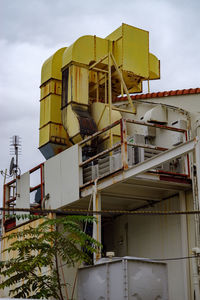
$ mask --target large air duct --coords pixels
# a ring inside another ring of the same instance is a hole
[[[149,32],[124,24],[120,27],[104,39],[90,35],[81,37],[77,40],[68,48],[63,48],[58,51],[48,60],[44,63],[42,71],[41,100],[40,146],[40,149],[46,158],[50,157],[66,147],[70,146],[70,143],[77,143],[87,136],[92,134],[99,129],[98,122],[95,118],[96,113],[91,115],[91,104],[95,102],[102,102],[104,106],[109,105],[110,112],[112,109],[111,100],[124,92],[133,93],[142,91],[142,81],[147,80],[156,79],[160,78],[160,70],[159,61],[153,54],[149,53]],[[112,111],[106,119],[106,113],[104,116],[104,124],[109,124],[112,120]],[[49,133],[52,126],[60,129],[56,134]],[[62,77],[62,105],[60,95],[61,79]],[[59,92],[55,91],[55,82],[59,87]],[[53,150],[49,155],[49,144]],[[117,118],[122,118],[119,112]],[[111,85],[111,93],[108,92]],[[51,100],[48,99],[51,93]],[[108,108],[103,110],[106,112]],[[45,133],[45,128],[48,133]]]

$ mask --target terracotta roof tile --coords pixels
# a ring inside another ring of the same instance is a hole
[[[188,95],[191,94],[200,94],[200,88],[192,88],[188,89],[178,90],[165,91],[161,92],[157,92],[142,94],[132,95],[131,97],[133,100],[142,99],[156,98],[172,96]],[[127,97],[126,96],[124,97],[120,97],[115,99],[113,102],[123,101],[127,101]]]
[[[171,96],[175,96],[176,95],[176,91],[171,91]]]

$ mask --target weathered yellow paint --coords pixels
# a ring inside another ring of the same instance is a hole
[[[63,109],[62,112],[62,122],[64,125],[64,126],[68,133],[71,138],[75,136],[77,136],[76,143],[82,140],[80,134],[79,136],[80,128],[76,113],[74,111],[72,108],[72,105],[69,105]],[[74,143],[74,140],[73,141]]]
[[[70,104],[72,102],[88,105],[88,78],[89,72],[87,68],[79,67],[81,66],[71,65],[69,68],[68,87],[68,104]]]
[[[69,141],[67,133],[64,129],[61,119],[61,105],[62,83],[62,74],[61,70],[62,64],[62,58],[63,54],[67,47],[59,49],[54,55],[47,59],[43,65],[41,75],[41,82],[40,121],[39,147],[40,149],[48,143],[52,149],[51,142],[55,143],[54,144],[53,149],[54,155],[61,151],[60,150],[61,145],[66,145],[65,149],[71,145]],[[56,144],[58,145],[56,149]]]
[[[105,103],[96,102],[92,104],[91,105],[91,114],[94,119],[95,119],[97,124],[98,130],[101,130],[109,125],[109,107],[104,104]],[[113,123],[121,119],[122,117],[120,113],[120,112],[112,110],[111,113],[111,123]],[[120,136],[120,126],[118,125],[111,129],[113,134]],[[106,131],[106,133],[104,135],[108,133]]]
[[[62,90],[62,81],[60,80],[55,80],[51,79],[45,83],[41,86],[41,94],[40,99],[42,99],[46,97],[50,94],[54,94],[59,95],[61,96]]]
[[[63,54],[63,58],[62,67],[64,68],[70,64],[71,63],[82,64],[87,66],[92,62],[97,61],[108,53],[108,41],[104,39],[95,36],[87,35],[82,37],[81,37],[74,42],[71,46],[67,48]],[[97,51],[97,47],[98,45],[98,49]]]
[[[47,124],[43,127],[40,130],[40,134],[39,139],[40,145],[44,145],[50,142],[66,145],[67,144],[69,144],[69,139],[66,131],[62,125],[60,124],[51,123]]]
[[[96,120],[97,124],[98,130],[101,130],[106,127],[110,124],[109,119],[109,107],[103,103],[98,102],[91,104],[91,114],[94,120]],[[110,146],[109,137],[108,132],[104,132],[99,138],[99,143],[101,143],[101,144],[100,148],[105,149],[109,148]],[[118,125],[111,129],[111,131],[113,144],[114,144],[120,141],[121,132],[120,131],[120,125]],[[111,123],[113,123],[121,119],[122,117],[120,113],[120,112],[112,110],[111,113]]]
[[[122,50],[123,64],[122,68],[126,71],[130,71],[132,72],[137,76],[144,78],[148,78],[149,74],[148,68],[149,46],[149,34],[148,32],[128,25],[124,24],[122,26],[122,37],[123,45]]]
[[[160,66],[159,61],[155,55],[149,53],[149,32],[123,23],[122,25],[105,38],[89,35],[83,36],[79,38],[70,46],[59,50],[45,62],[42,69],[41,89],[40,136],[40,147],[46,143],[51,140],[51,132],[53,132],[47,124],[52,123],[62,124],[73,144],[79,142],[83,137],[80,126],[86,126],[85,130],[92,128],[92,122],[84,120],[82,112],[87,111],[89,120],[90,105],[90,100],[108,102],[108,97],[110,101],[126,91],[126,93],[142,92],[142,82],[145,80],[156,79],[160,79]],[[114,121],[115,117],[110,118],[107,122],[108,108],[105,109],[104,117],[98,127],[106,126],[112,121]],[[108,53],[113,58],[110,59],[111,77],[108,82]],[[105,87],[105,82],[109,83],[112,87],[109,93],[105,91],[109,86]],[[96,114],[92,113],[93,119],[96,123],[98,122]],[[112,129],[112,134],[118,136],[118,132],[116,133]],[[63,130],[61,134],[60,138],[63,138]],[[112,117],[116,114],[112,112]],[[103,69],[105,72],[98,71]],[[62,95],[62,105],[61,102],[61,93]],[[70,146],[68,142],[66,146]]]
[[[160,63],[156,56],[150,53],[149,54],[149,65],[150,63],[149,70],[150,68],[149,75],[149,79],[159,79],[160,77]]]
[[[41,85],[42,85],[50,79],[52,78],[60,80],[62,79],[61,66],[62,62],[62,58],[63,54],[66,49],[66,47],[64,47],[55,52],[54,54],[45,61],[42,67],[41,74]]]
[[[50,122],[53,122],[61,124],[61,110],[60,112],[61,106],[61,97],[57,95],[52,94],[48,96],[45,99],[41,100],[40,105],[40,128]]]

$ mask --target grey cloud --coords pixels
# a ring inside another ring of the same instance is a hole
[[[157,24],[157,29],[159,32],[162,28],[163,16],[174,22],[177,16],[181,16],[181,23],[183,28],[190,28],[192,23],[196,24],[198,21],[198,12],[197,8],[199,5],[199,1],[190,1],[190,5],[187,5],[187,1],[181,1],[177,0],[173,1],[165,0],[166,1],[154,0],[137,1],[123,0],[125,1],[116,0],[115,2],[106,0],[98,1],[86,0],[88,1],[67,1],[59,0],[55,2],[54,0],[20,0],[16,1],[10,0],[2,0],[2,14],[1,36],[11,42],[20,41],[27,41],[41,44],[52,45],[56,43],[70,43],[79,36],[85,34],[96,34],[102,36],[106,35],[115,28],[114,24],[119,26],[122,21],[135,25],[146,26],[148,31],[152,24]]]

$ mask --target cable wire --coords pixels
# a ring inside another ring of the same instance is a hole
[[[47,214],[52,213],[63,215],[76,214],[82,214],[82,215],[86,214],[90,215],[97,214],[103,215],[101,214],[115,214],[134,215],[181,215],[196,214],[200,214],[200,210],[196,210],[176,211],[162,211],[157,210],[153,211],[141,210],[108,210],[98,210],[98,211],[83,209],[47,209],[17,208],[6,208],[0,207],[0,211],[22,212],[26,212],[35,213],[43,215]]]

